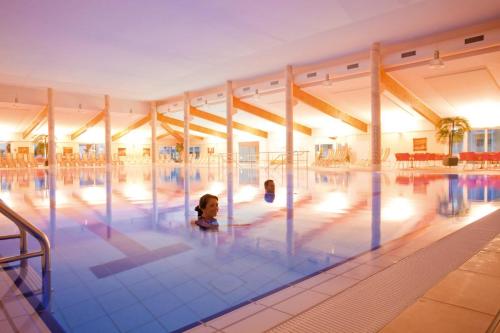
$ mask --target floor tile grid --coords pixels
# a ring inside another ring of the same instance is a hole
[[[236,324],[241,321],[248,320],[251,316],[256,316],[267,308],[272,308],[279,311],[275,306],[279,303],[295,302],[294,296],[300,297],[301,294],[308,290],[326,295],[333,296],[351,287],[361,280],[370,276],[371,274],[364,277],[358,278],[349,275],[352,270],[359,267],[363,263],[379,267],[373,274],[393,264],[403,258],[415,252],[418,249],[414,249],[403,257],[386,254],[388,251],[375,251],[363,254],[336,267],[314,276],[299,283],[256,301],[243,307],[249,308],[255,305],[260,305],[266,307],[254,312],[248,311],[246,316],[235,315],[231,312],[209,322],[205,322],[198,327],[204,326],[215,329],[224,329],[224,326],[221,327],[218,323],[218,318],[223,318],[226,323],[226,327]],[[393,252],[406,244],[403,239],[409,238],[406,234],[400,239],[396,239],[384,245],[384,250],[388,249]],[[383,265],[377,264],[381,257],[390,257],[395,259],[392,263]],[[432,228],[425,227],[425,230],[419,230],[416,239],[425,236]],[[301,312],[320,304],[324,299],[319,300],[321,301],[314,302],[307,306],[302,308]],[[347,275],[346,279],[350,280],[347,284],[343,281],[332,281],[336,277]],[[327,286],[330,280],[334,287]]]
[[[389,278],[386,273],[393,273],[385,269],[382,273],[377,274],[372,278],[366,279],[356,286],[348,290],[340,295],[324,302],[320,305],[307,312],[313,314],[313,317],[304,315],[297,316],[281,325],[276,326],[273,331],[280,332],[285,332],[295,331],[299,332],[308,331],[303,328],[307,325],[307,330],[324,331],[328,326],[330,330],[334,329],[332,325],[337,325],[335,329],[339,331],[343,331],[342,327],[336,322],[331,322],[332,318],[336,318],[347,315],[347,319],[355,315],[345,308],[345,303],[353,294],[352,290],[359,290],[363,287],[367,287],[373,281],[377,279],[383,283]],[[496,218],[500,215],[500,211],[498,211],[474,224],[462,231],[455,234],[460,236],[460,238],[452,237],[445,237],[443,242],[439,242],[432,244],[429,248],[434,251],[442,251],[450,242],[454,241],[466,248],[472,249],[475,247],[471,243],[467,234],[472,230],[477,233],[476,241],[482,242],[487,237],[491,240],[498,231],[498,225],[493,224]],[[354,321],[350,321],[347,327],[351,330],[363,330],[359,325],[360,318],[356,318]],[[420,252],[411,258],[418,259],[423,263],[422,258],[425,253]],[[363,298],[370,289],[364,288],[363,293],[357,295]],[[373,304],[374,308],[381,307],[380,300]],[[366,302],[355,301],[354,306],[358,306]],[[403,264],[408,260],[402,260],[398,265],[398,269]],[[323,326],[321,322],[326,323],[325,319],[330,322],[327,326]],[[489,232],[490,236],[486,236],[485,232]],[[371,320],[374,318],[379,318],[379,316],[372,317]],[[448,259],[443,262],[448,264]],[[333,303],[337,306],[332,308]],[[476,251],[481,248],[476,247]],[[417,284],[421,281],[415,281]],[[487,223],[488,227],[484,227]],[[394,283],[399,279],[395,279]],[[378,290],[378,287],[373,290]],[[335,311],[335,315],[332,311]]]
[[[485,276],[496,279],[500,285],[500,273],[495,275],[488,275],[472,270],[465,270],[462,268],[472,261],[477,260],[478,254],[484,251],[488,251],[493,252],[500,262],[500,256],[499,247],[492,244],[496,243],[500,244],[500,233],[481,250],[459,268],[449,274],[434,287],[385,327],[381,332],[387,333],[410,328],[414,331],[419,332],[439,332],[445,329],[460,332],[468,332],[485,331],[485,327],[488,326],[488,333],[493,332],[498,328],[498,319],[500,312],[500,296],[490,294],[493,293],[498,294],[498,288],[491,290],[484,290],[484,292],[489,293],[488,297],[492,297],[496,296],[496,308],[489,312],[480,311],[477,307],[470,303],[458,305],[454,302],[444,301],[435,296],[444,288],[443,284],[452,274],[464,272],[479,276]],[[430,326],[427,320],[421,320],[425,312],[438,312],[437,316],[444,316],[444,314],[440,314],[439,308],[434,308],[436,303],[448,307],[449,311],[454,311],[452,315],[447,317],[448,323],[437,323],[433,322]],[[473,326],[465,327],[457,325],[453,326],[454,322],[461,323],[461,317],[468,313],[474,316],[482,316],[481,320]],[[456,292],[465,287],[461,285],[454,285]],[[474,287],[481,288],[478,284],[465,286],[468,288]],[[454,291],[447,290],[447,295]],[[449,326],[444,327],[445,324]]]

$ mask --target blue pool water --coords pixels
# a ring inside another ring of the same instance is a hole
[[[232,182],[228,182],[226,170],[194,167],[187,176],[181,168],[120,167],[107,174],[103,169],[64,169],[51,179],[44,170],[0,171],[1,181],[0,199],[47,233],[52,245],[52,292],[50,306],[43,317],[51,329],[72,332],[139,332],[180,330],[273,292],[420,229],[438,223],[453,223],[458,219],[474,220],[500,207],[500,175],[455,175],[402,172],[375,173],[347,171],[322,172],[299,169],[291,177],[294,186],[287,186],[286,176],[278,169],[240,169],[235,171]],[[192,224],[198,198],[205,193],[219,195],[219,230],[207,232]],[[274,201],[265,200],[263,183],[269,177],[277,183]],[[0,255],[15,254],[18,240],[0,242]],[[0,216],[0,233],[5,234],[16,231],[10,222]],[[30,265],[39,271],[40,259],[30,259]],[[39,246],[30,238],[30,247],[35,249]],[[55,182],[55,188],[49,190],[49,184]]]

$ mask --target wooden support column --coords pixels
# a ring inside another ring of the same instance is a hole
[[[286,158],[287,170],[293,170],[293,113],[293,76],[292,67],[289,65],[287,65],[285,71],[285,87],[286,95],[285,99],[286,113],[285,117],[286,123]]]
[[[152,135],[151,144],[151,161],[154,166],[157,162],[158,151],[157,146],[157,111],[156,102],[151,102],[151,111],[150,109],[151,117],[151,137]]]
[[[53,92],[52,88],[48,88],[48,161],[49,171],[54,172],[57,165],[56,156],[55,128],[54,109],[53,96]]]
[[[372,44],[370,53],[371,69],[371,150],[372,170],[377,171],[381,169],[381,100],[380,96],[381,92],[380,85],[381,76],[380,57],[380,43],[377,42]]]
[[[105,106],[104,110],[105,114],[105,155],[106,167],[109,169],[112,164],[112,157],[111,140],[112,142],[111,135],[111,129],[110,108],[110,100],[109,95],[105,95]]]
[[[187,168],[189,165],[189,133],[190,111],[190,103],[189,96],[188,92],[185,92],[184,95],[184,145],[183,156],[184,164]]]

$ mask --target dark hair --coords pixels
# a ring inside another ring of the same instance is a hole
[[[273,183],[275,182],[271,179],[267,179],[264,183],[264,185],[266,188],[268,184],[272,182]]]
[[[199,212],[198,213],[198,217],[201,217],[203,213],[201,209],[205,209],[210,199],[216,199],[218,202],[218,197],[210,194],[206,194],[199,198],[199,205],[195,207],[195,211]]]

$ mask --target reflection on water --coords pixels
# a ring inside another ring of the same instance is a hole
[[[288,174],[280,169],[243,169],[195,168],[187,170],[180,168],[118,167],[111,170],[89,168],[80,170],[64,169],[51,176],[43,170],[0,170],[1,184],[0,198],[47,233],[52,241],[54,276],[53,315],[62,328],[72,332],[82,326],[86,305],[98,316],[86,319],[90,322],[97,318],[108,318],[110,323],[123,330],[133,329],[118,319],[122,307],[107,299],[120,299],[124,309],[132,307],[151,321],[159,321],[164,328],[174,330],[293,283],[298,280],[421,229],[453,223],[465,225],[500,207],[500,175],[457,175],[408,173],[377,173],[346,171],[320,172],[300,169]],[[198,198],[207,192],[219,196],[219,232],[206,233],[190,224]],[[273,179],[275,183],[275,200],[265,200],[263,184],[264,179]],[[0,252],[10,252],[12,243],[0,243]],[[10,229],[10,225],[0,218],[0,232]],[[69,316],[74,307],[81,307],[82,315]]]

